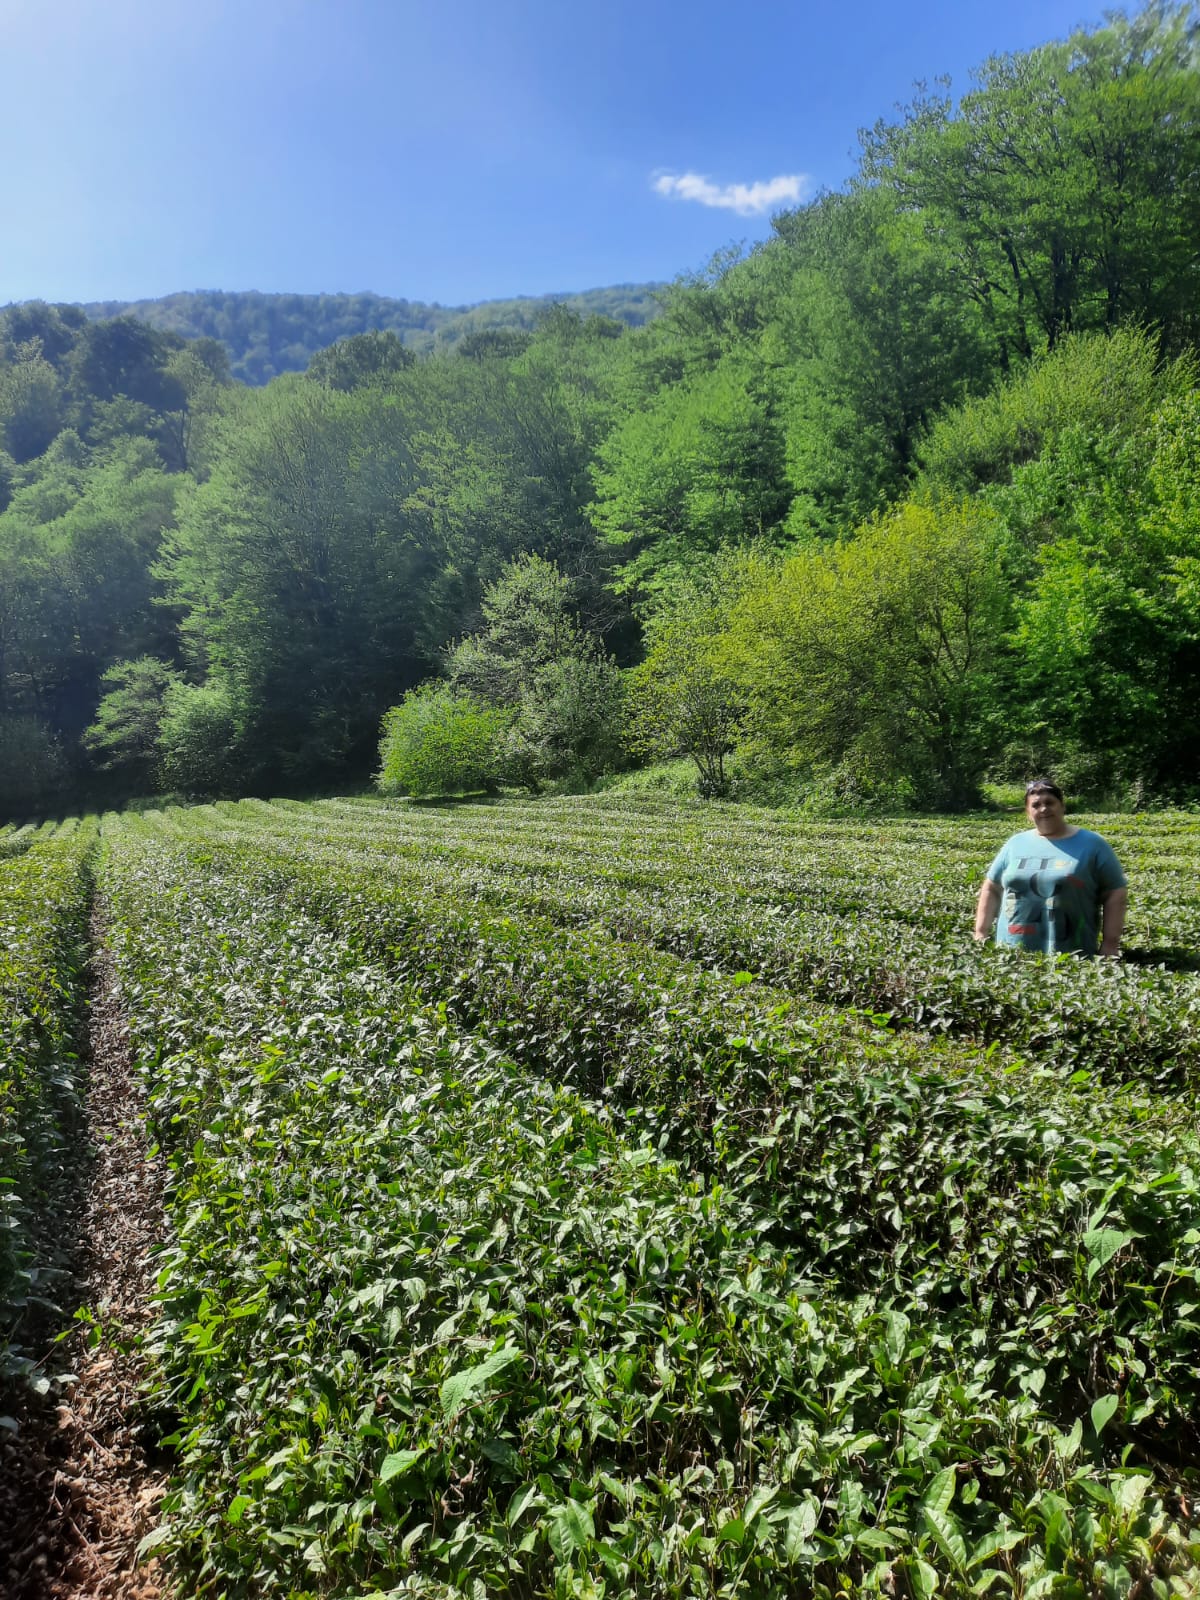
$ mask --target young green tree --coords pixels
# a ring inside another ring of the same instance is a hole
[[[235,697],[229,685],[218,676],[199,686],[178,680],[169,683],[163,698],[158,738],[158,775],[164,788],[198,798],[242,793],[254,768],[249,758]]]
[[[624,680],[614,660],[595,649],[574,654],[569,653],[544,664],[521,689],[515,716],[505,738],[507,771],[510,777],[535,791],[547,780],[568,779],[588,784],[625,763]]]
[[[647,623],[646,657],[629,675],[630,741],[637,752],[657,759],[686,756],[696,764],[699,792],[704,799],[725,796],[730,788],[726,762],[738,739],[744,708],[744,696],[729,663],[727,632],[740,595],[748,589],[771,587],[777,565],[760,554],[727,554],[692,572]]]
[[[744,707],[747,742],[804,771],[841,770],[866,790],[898,783],[923,804],[956,807],[973,801],[991,749],[1009,600],[1004,563],[1004,526],[987,509],[960,502],[925,505],[908,502],[834,547],[804,549],[741,594],[731,616],[725,658]]]
[[[448,654],[448,676],[457,687],[495,704],[516,705],[523,690],[541,669],[566,655],[579,654],[591,647],[582,636],[573,614],[573,590],[570,580],[553,563],[534,553],[513,560],[486,593],[481,604],[482,624],[477,632],[458,643]]]
[[[102,771],[120,770],[131,787],[153,787],[158,781],[159,743],[166,694],[173,685],[182,681],[179,674],[163,661],[145,655],[131,661],[118,662],[104,672],[100,681],[103,692],[94,721],[85,732],[82,742]]]
[[[481,628],[451,650],[446,667],[455,690],[513,713],[505,738],[508,777],[535,790],[546,780],[576,776],[588,782],[620,761],[623,681],[596,637],[578,625],[573,584],[551,563],[536,555],[526,555],[510,564],[483,597]]]

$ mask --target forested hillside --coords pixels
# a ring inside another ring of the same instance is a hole
[[[389,706],[388,780],[400,791],[580,778],[653,754],[690,754],[705,791],[773,783],[822,803],[970,804],[982,779],[1048,768],[1081,791],[1151,798],[1192,792],[1200,733],[1200,81],[1192,7],[1157,6],[1025,54],[986,61],[962,99],[936,89],[863,134],[860,161],[842,189],[778,217],[767,243],[674,284],[646,326],[561,307],[541,311],[531,329],[478,327],[422,356],[387,327],[358,332],[259,389],[235,381],[221,344],[125,318],[90,321],[80,308],[25,305],[0,314],[0,810],[15,815],[97,794],[279,792],[367,775]]]
[[[563,304],[582,315],[602,315],[639,327],[657,312],[656,292],[662,285],[621,285],[574,294],[494,300],[470,306],[447,307],[372,294],[270,294],[255,292],[192,291],[151,300],[86,303],[81,309],[94,321],[130,315],[154,328],[191,339],[209,336],[225,345],[234,378],[258,386],[285,372],[304,371],[315,353],[340,340],[365,332],[388,331],[398,334],[407,347],[419,353],[452,348],[462,339],[484,330],[531,330],[552,305]]]

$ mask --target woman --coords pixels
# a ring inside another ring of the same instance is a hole
[[[1066,953],[1117,958],[1127,905],[1126,878],[1110,845],[1096,833],[1066,823],[1062,790],[1045,778],[1035,780],[1026,787],[1025,810],[1033,828],[1011,836],[990,866],[978,896],[974,933],[977,942],[984,942],[996,923],[996,944],[1053,954]]]

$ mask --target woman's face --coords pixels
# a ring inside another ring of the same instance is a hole
[[[1046,788],[1033,791],[1026,796],[1025,807],[1027,815],[1040,834],[1052,836],[1061,831],[1065,822],[1065,809],[1063,801]]]

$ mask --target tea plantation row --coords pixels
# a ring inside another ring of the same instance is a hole
[[[81,1089],[78,1052],[82,1016],[81,975],[87,951],[87,919],[90,890],[89,863],[97,832],[94,822],[16,831],[0,838],[0,1381],[25,1373],[47,1315],[53,1315],[64,1263],[57,1220],[80,1169],[78,1113]]]
[[[730,971],[747,971],[790,990],[887,1015],[890,1022],[1001,1041],[1062,1071],[1076,1069],[1179,1083],[1190,1081],[1200,1060],[1200,985],[1189,976],[1139,962],[1098,968],[1062,962],[1030,1006],[1027,961],[989,948],[978,952],[968,937],[971,899],[990,849],[942,870],[940,889],[921,914],[928,925],[914,928],[911,885],[931,878],[911,852],[903,868],[888,856],[886,839],[852,845],[858,876],[854,883],[828,844],[797,850],[787,836],[734,847],[679,826],[673,844],[661,839],[631,850],[627,834],[613,830],[555,852],[544,821],[532,841],[504,817],[487,844],[461,838],[467,824],[439,830],[393,813],[322,809],[308,817],[282,808],[230,807],[222,822],[233,833],[250,828],[256,849],[272,844],[281,853],[330,848],[360,856],[365,875],[386,878],[403,900],[417,883],[460,903],[463,897],[516,915],[605,928],[622,940],[655,947]],[[1162,949],[1167,934],[1196,918],[1195,895],[1175,888],[1176,873],[1159,866],[1156,883],[1139,883],[1139,898],[1155,904],[1162,922],[1150,923],[1144,905],[1136,912],[1144,930],[1141,948],[1131,940],[1134,958]],[[873,905],[856,883],[874,884]],[[737,849],[751,857],[738,875]]]

